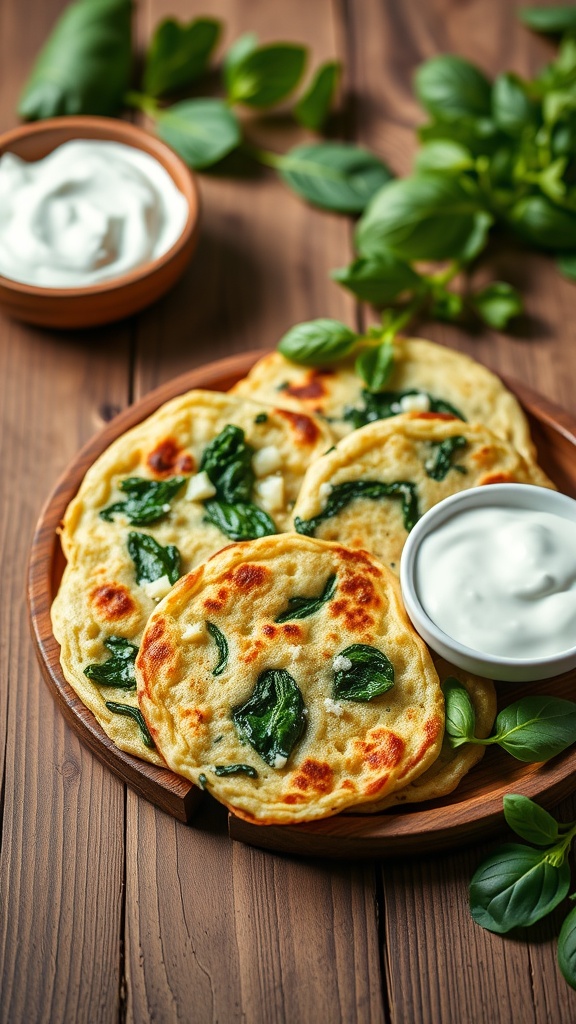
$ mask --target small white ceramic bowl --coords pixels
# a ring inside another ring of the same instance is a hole
[[[533,681],[553,677],[576,667],[576,635],[573,647],[538,659],[504,658],[475,650],[460,643],[440,629],[423,608],[417,590],[416,581],[416,567],[419,549],[423,539],[451,518],[471,509],[482,508],[517,508],[548,512],[576,523],[576,501],[566,495],[542,487],[520,484],[494,484],[469,489],[451,496],[436,505],[423,515],[409,535],[402,554],[400,569],[402,593],[406,609],[414,627],[432,649],[456,665],[483,677],[508,681]]]

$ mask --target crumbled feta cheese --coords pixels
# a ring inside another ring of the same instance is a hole
[[[273,512],[283,508],[285,496],[284,489],[284,479],[280,476],[270,476],[255,482],[254,490],[256,498],[259,499],[266,511]]]
[[[181,639],[185,641],[197,641],[204,633],[204,623],[194,623],[187,626],[182,630]]]
[[[402,397],[399,404],[401,412],[422,412],[429,411],[430,407],[430,400],[427,394],[422,393],[411,395],[406,395]]]
[[[352,667],[352,661],[348,658],[342,655],[337,655],[333,660],[333,667],[334,671],[349,671]]]
[[[327,482],[320,484],[319,493],[319,497],[323,505],[327,501],[330,494],[332,490],[332,485]]]
[[[279,470],[282,465],[282,457],[280,452],[276,446],[270,445],[262,448],[256,451],[252,459],[252,465],[254,472],[257,477],[264,477]]]
[[[216,496],[216,489],[210,480],[206,471],[202,471],[190,477],[186,491],[186,498],[190,501],[202,501]]]
[[[392,402],[390,405],[390,409],[391,413],[395,414],[399,414],[403,411],[400,402]]]
[[[274,761],[273,767],[276,769],[281,769],[286,765],[287,761],[287,757],[277,754]]]
[[[297,661],[301,658],[303,651],[302,647],[298,646],[293,648],[291,653],[292,661]]]
[[[330,698],[324,698],[324,704],[327,712],[336,716],[337,717],[341,717],[343,713],[342,706]]]
[[[170,592],[172,585],[167,575],[166,574],[161,577],[151,582],[147,582],[143,584],[143,588],[149,597],[154,600],[158,601],[165,597]]]
[[[162,511],[165,513],[169,512],[171,507],[169,503],[164,503],[162,506]]]

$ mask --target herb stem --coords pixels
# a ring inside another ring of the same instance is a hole
[[[383,316],[383,326],[382,341],[387,342],[392,342],[399,331],[408,325],[416,317],[428,300],[430,296],[431,288],[427,285],[416,291],[413,299],[399,314],[386,322],[386,318]]]
[[[124,95],[124,101],[127,106],[133,107],[153,117],[155,117],[159,110],[159,104],[154,98],[142,93],[132,90]]]
[[[262,149],[245,140],[242,142],[242,149],[255,160],[262,165],[276,169],[280,166],[282,159],[280,155],[268,150]]]

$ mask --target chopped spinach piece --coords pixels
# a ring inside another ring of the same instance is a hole
[[[305,618],[313,614],[323,605],[331,600],[336,590],[337,575],[333,574],[328,579],[320,596],[313,598],[309,598],[296,596],[288,599],[288,610],[280,614],[274,621],[277,623],[283,623],[293,620]]]
[[[468,442],[464,436],[459,435],[447,438],[440,442],[431,442],[432,446],[432,453],[429,458],[425,461],[424,467],[427,474],[430,478],[436,481],[443,481],[451,468],[463,473],[467,473],[465,467],[457,465],[452,465],[452,457],[458,451],[466,447]]]
[[[245,443],[244,430],[229,423],[210,443],[204,451],[200,466],[200,471],[205,471],[216,490],[216,496],[221,502],[234,503],[249,502],[254,481],[254,473],[252,467],[253,448]]]
[[[100,511],[100,517],[107,521],[112,521],[114,514],[121,513],[126,516],[131,524],[138,525],[145,525],[162,518],[168,510],[167,506],[187,480],[183,477],[176,477],[163,481],[151,480],[141,477],[129,477],[120,482],[120,490],[128,495],[126,500],[112,504]]]
[[[151,535],[132,531],[128,535],[127,548],[135,566],[137,583],[152,582],[166,575],[172,585],[180,577],[180,551],[175,545],[162,546]]]
[[[306,713],[302,693],[292,676],[285,669],[268,669],[259,676],[253,693],[247,701],[233,710],[232,717],[240,736],[250,744],[270,767],[282,767],[305,730],[306,724]]]
[[[212,523],[223,533],[233,541],[251,540],[256,538],[276,534],[276,528],[275,523],[268,514],[254,504],[238,502],[234,504],[212,499],[205,503],[205,514],[204,521]]]
[[[417,489],[414,483],[403,481],[396,481],[389,483],[367,480],[345,481],[333,487],[323,510],[316,516],[306,521],[297,516],[294,521],[295,530],[299,533],[309,536],[313,536],[316,529],[322,522],[336,515],[341,511],[353,500],[362,498],[374,500],[379,500],[389,497],[401,497],[404,527],[409,533],[419,519],[419,513]]]
[[[201,790],[205,790],[207,785],[207,778],[205,774],[204,773],[200,773],[198,777],[198,783],[199,787]]]
[[[142,740],[146,747],[150,749],[155,749],[155,744],[151,736],[142,714],[139,708],[130,705],[106,701],[105,705],[111,712],[133,718],[138,725]]]
[[[116,687],[127,691],[136,689],[134,665],[139,648],[123,637],[111,636],[104,640],[104,644],[110,652],[112,656],[103,663],[90,664],[84,669],[84,673],[89,679],[102,686]]]
[[[387,692],[394,684],[394,667],[385,654],[373,646],[364,644],[355,644],[340,652],[338,657],[347,659],[351,664],[349,668],[335,670],[333,689],[333,699],[338,700],[347,700],[359,702],[367,702]]]
[[[405,397],[425,394],[428,399],[430,411],[450,414],[465,422],[463,414],[448,402],[437,398],[420,389],[407,389],[396,391],[385,391],[378,393],[372,393],[367,390],[362,390],[363,407],[346,407],[343,418],[348,422],[352,422],[354,430],[378,420],[388,418],[398,413],[401,400]]]
[[[254,423],[258,425],[265,423],[268,419],[268,414],[264,412],[260,412],[254,419]]]
[[[211,622],[207,621],[206,626],[210,635],[214,640],[218,648],[219,658],[215,668],[211,671],[214,676],[220,675],[223,672],[227,665],[229,654],[229,648],[226,638],[216,625]]]
[[[214,767],[214,774],[220,777],[233,775],[244,774],[252,778],[257,778],[258,776],[256,769],[249,765],[243,764],[232,764],[234,765],[222,766],[222,765]]]

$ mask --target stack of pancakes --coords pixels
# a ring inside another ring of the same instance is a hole
[[[64,519],[61,539],[68,563],[51,613],[65,677],[119,748],[181,774],[244,817],[259,823],[287,823],[329,816],[344,810],[370,812],[447,795],[482,755],[483,748],[469,745],[453,750],[444,740],[443,680],[455,676],[468,690],[477,713],[477,736],[488,736],[495,716],[495,687],[432,656],[405,616],[397,578],[400,556],[409,529],[428,508],[456,491],[493,482],[521,482],[553,487],[537,464],[526,420],[515,398],[493,374],[469,358],[424,340],[398,340],[393,375],[383,395],[368,395],[349,362],[312,370],[289,362],[277,353],[264,357],[230,394],[194,390],[171,402],[113,443],[89,470]]]

